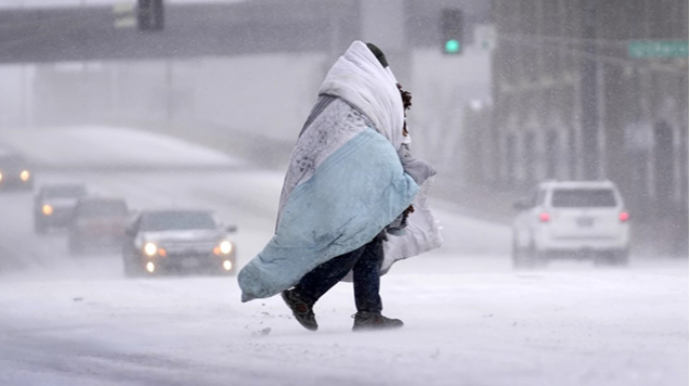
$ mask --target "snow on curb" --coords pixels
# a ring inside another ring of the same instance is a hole
[[[240,159],[197,145],[188,143],[178,139],[135,129],[98,126],[87,126],[89,127],[15,130],[4,131],[0,140],[4,146],[23,153],[31,163],[39,167],[54,168],[115,168],[120,167],[163,168],[234,167],[241,166],[244,162]]]

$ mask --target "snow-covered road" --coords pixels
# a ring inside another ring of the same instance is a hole
[[[500,261],[495,262],[496,272],[468,272],[462,261],[450,261],[445,257],[429,257],[426,263],[439,271],[415,272],[413,260],[384,280],[383,291],[387,313],[405,319],[406,327],[399,331],[354,334],[350,331],[353,308],[350,286],[340,284],[316,306],[321,330],[313,334],[298,326],[278,298],[240,305],[238,289],[233,280],[220,278],[167,278],[152,280],[124,280],[119,277],[120,264],[115,257],[82,263],[83,273],[94,278],[11,278],[0,285],[0,308],[4,311],[0,326],[0,385],[256,385],[614,385],[687,385],[687,277],[677,264],[612,271],[576,267],[529,274],[502,272]]]
[[[235,278],[209,277],[171,277],[150,279],[124,279],[118,254],[72,258],[67,253],[65,235],[58,232],[39,237],[31,232],[31,195],[19,192],[0,193],[0,258],[6,269],[0,273],[0,385],[18,385],[411,385],[688,385],[688,260],[634,260],[628,269],[597,269],[586,263],[560,262],[540,271],[513,273],[508,256],[509,230],[502,226],[462,217],[442,202],[435,203],[444,226],[445,246],[436,252],[399,263],[383,280],[382,291],[386,314],[403,319],[407,325],[402,330],[372,333],[351,333],[354,308],[350,284],[339,284],[315,306],[321,329],[315,334],[301,328],[278,297],[241,304]],[[136,173],[52,172],[38,175],[38,182],[71,180],[85,181],[93,191],[125,197],[133,208],[184,206],[216,209],[223,219],[238,226],[237,240],[240,265],[255,255],[271,235],[283,175],[279,173],[244,169],[223,171],[143,172]]]

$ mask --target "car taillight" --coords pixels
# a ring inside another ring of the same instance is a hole
[[[550,214],[547,212],[542,212],[539,216],[539,220],[542,222],[549,222],[550,220]]]
[[[629,215],[627,212],[622,212],[619,214],[619,218],[621,222],[625,222],[628,221],[630,216]]]

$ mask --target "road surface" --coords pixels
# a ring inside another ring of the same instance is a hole
[[[688,260],[634,258],[629,268],[596,268],[585,262],[557,262],[540,271],[513,272],[508,255],[510,232],[506,227],[465,217],[452,211],[453,205],[437,200],[433,203],[444,226],[444,248],[397,264],[381,283],[386,315],[403,319],[407,325],[398,331],[351,333],[354,309],[351,284],[340,283],[315,306],[320,328],[315,334],[300,327],[278,297],[241,304],[236,278],[195,276],[125,279],[117,251],[76,257],[68,255],[65,234],[57,231],[41,237],[33,234],[31,193],[0,192],[0,385],[308,385],[688,385]],[[169,148],[163,146],[153,168],[132,169],[133,160],[123,159],[128,170],[65,170],[58,168],[37,175],[37,185],[51,181],[82,181],[101,195],[125,197],[133,208],[174,207],[202,207],[216,210],[222,219],[239,227],[236,236],[240,265],[252,258],[271,237],[283,175],[234,163],[219,171],[217,155],[187,157],[193,168],[175,163],[169,171],[159,168]],[[53,163],[49,147],[39,150],[44,163]],[[208,159],[213,159],[214,167],[204,168]]]

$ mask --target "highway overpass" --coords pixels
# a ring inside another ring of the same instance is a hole
[[[489,13],[488,3],[474,0],[442,1],[406,0],[392,0],[384,2],[367,2],[359,0],[259,0],[250,2],[228,3],[211,3],[165,4],[165,30],[155,32],[142,32],[132,26],[123,28],[116,26],[127,18],[127,5],[103,6],[0,9],[0,63],[15,63],[102,60],[119,60],[221,56],[274,52],[339,52],[355,39],[374,39],[381,45],[399,53],[415,47],[439,45],[441,40],[438,29],[440,10],[444,7],[460,7],[466,12],[465,28],[470,31],[474,23],[487,21]]]

